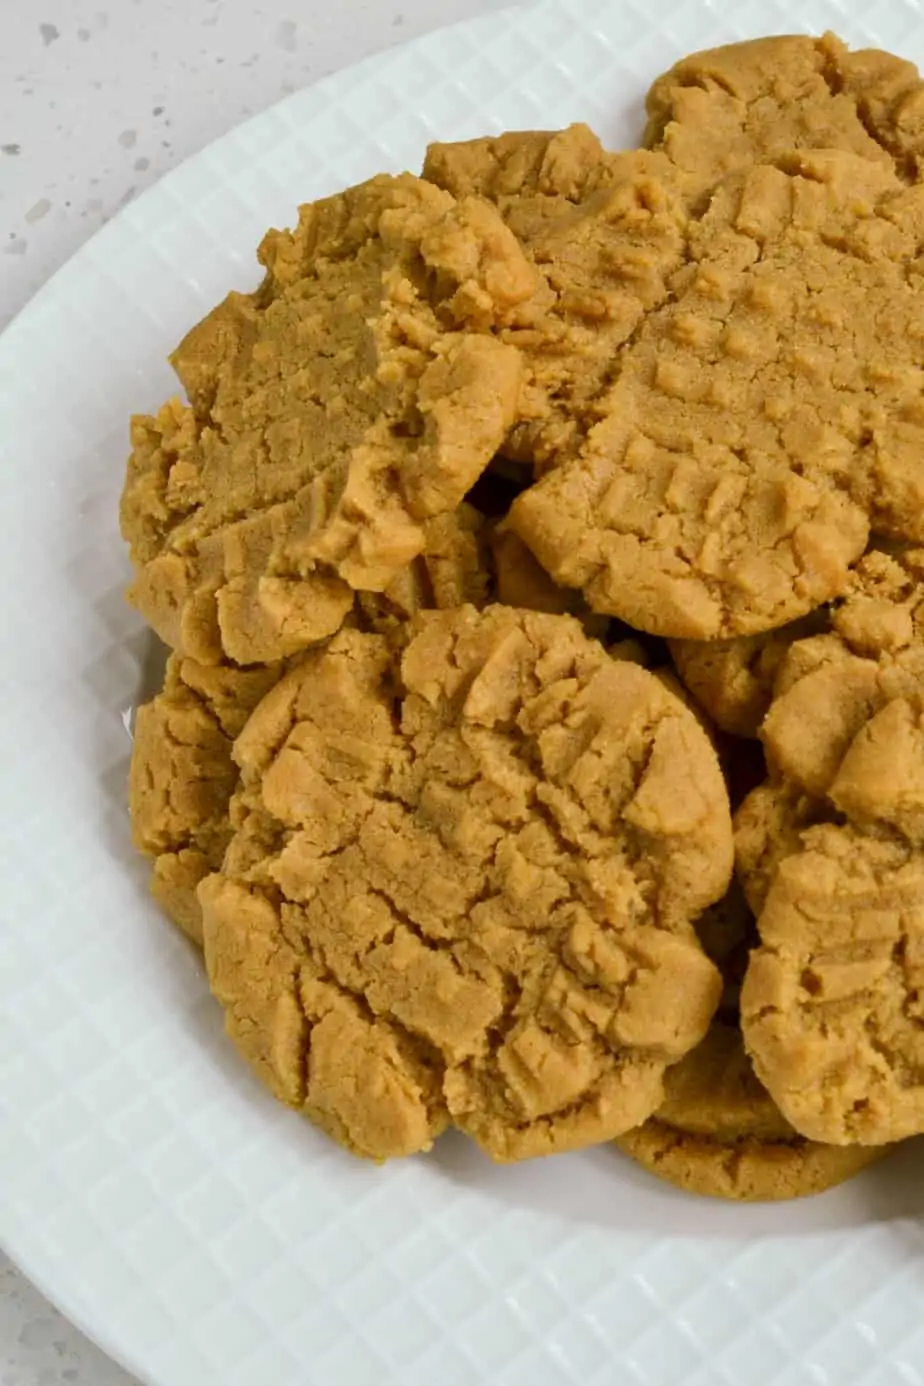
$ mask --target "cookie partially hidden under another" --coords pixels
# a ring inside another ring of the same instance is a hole
[[[721,730],[732,736],[754,739],[772,702],[776,676],[793,642],[827,629],[827,613],[820,611],[763,634],[720,640],[674,640],[669,642],[670,653],[682,682]]]
[[[853,1176],[884,1153],[884,1148],[830,1146],[803,1138],[785,1119],[752,1071],[737,1025],[715,1021],[703,1043],[666,1074],[666,1099],[652,1120],[616,1139],[619,1148],[657,1176],[689,1192],[741,1201],[773,1201],[815,1195]]]

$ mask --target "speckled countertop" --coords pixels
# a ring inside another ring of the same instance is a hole
[[[504,0],[259,0],[0,0],[0,326],[4,325],[96,229],[182,159],[289,92],[388,45],[407,40],[436,26],[503,7]],[[131,1380],[61,1317],[0,1253],[0,1386],[132,1386]]]

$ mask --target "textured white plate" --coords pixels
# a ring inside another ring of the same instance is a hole
[[[174,387],[163,358],[184,330],[229,288],[255,282],[254,246],[267,225],[291,223],[296,204],[385,168],[418,167],[427,140],[587,119],[611,142],[635,141],[646,83],[683,51],[761,32],[834,27],[855,43],[877,43],[924,59],[924,13],[914,0],[879,4],[789,0],[733,6],[699,0],[552,0],[536,9],[487,18],[394,51],[299,94],[214,145],[128,208],[56,276],[0,341],[0,1240],[48,1295],[150,1386],[673,1386],[900,1386],[924,1384],[924,1156],[911,1147],[843,1189],[803,1206],[745,1209],[689,1198],[657,1184],[609,1149],[513,1169],[495,1169],[460,1140],[446,1139],[433,1156],[378,1170],[353,1161],[263,1094],[229,1051],[196,959],[151,907],[128,837],[124,803],[128,742],[120,716],[144,687],[152,643],[120,598],[127,570],[115,523],[129,412],[155,405]]]

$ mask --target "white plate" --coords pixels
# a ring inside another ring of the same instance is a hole
[[[56,276],[0,340],[0,681],[0,1240],[38,1284],[113,1355],[153,1386],[621,1386],[797,1386],[920,1386],[924,1381],[924,1244],[920,1150],[909,1149],[841,1190],[797,1207],[744,1209],[690,1198],[659,1185],[609,1149],[513,1169],[494,1168],[463,1141],[446,1138],[433,1156],[376,1169],[352,1160],[260,1090],[226,1045],[197,960],[147,901],[144,866],[131,854],[124,805],[128,742],[121,718],[143,686],[151,642],[120,596],[128,570],[115,525],[129,412],[156,405],[174,386],[163,358],[185,329],[230,288],[255,283],[253,249],[266,225],[291,223],[296,204],[385,168],[418,167],[427,140],[588,119],[612,143],[636,140],[645,85],[683,51],[760,32],[830,28],[924,59],[924,15],[914,0],[880,5],[779,0],[719,13],[720,2],[552,0],[536,9],[488,17],[380,56],[292,98],[210,147],[125,211]]]

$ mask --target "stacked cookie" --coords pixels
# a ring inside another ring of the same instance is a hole
[[[253,295],[232,294],[181,342],[172,360],[187,397],[135,422],[121,517],[136,574],[129,596],[172,652],[163,691],[138,713],[131,779],[132,824],[162,906],[200,946],[232,1040],[271,1089],[353,1152],[376,1160],[424,1150],[451,1124],[506,1162],[609,1141],[684,1188],[739,1198],[785,1198],[830,1187],[924,1125],[924,1045],[918,982],[917,882],[924,851],[924,586],[920,343],[924,338],[921,84],[913,67],[882,53],[851,53],[832,37],[764,40],[687,58],[653,85],[644,149],[609,154],[585,126],[431,147],[421,176],[384,176],[302,209],[295,232],[269,232],[259,251],[266,277]]]

